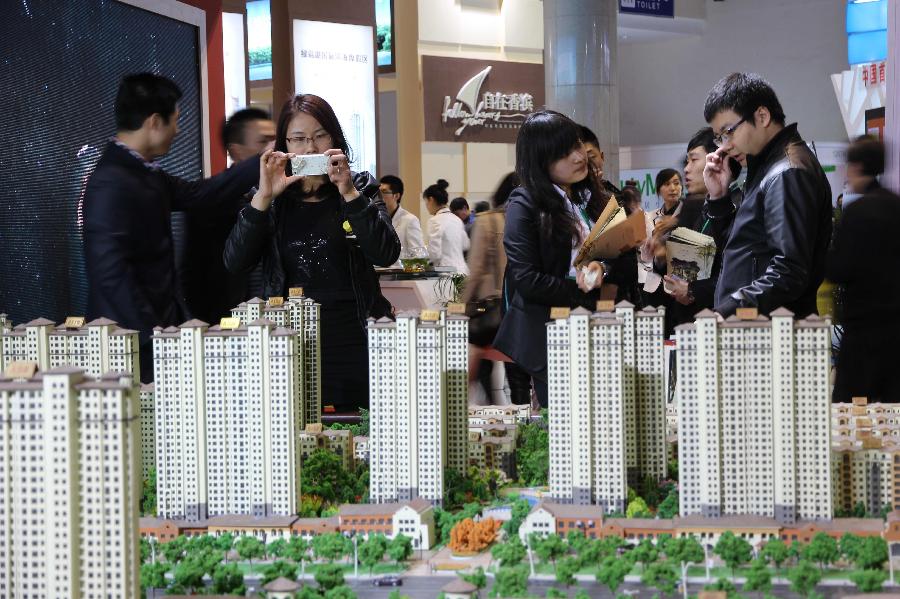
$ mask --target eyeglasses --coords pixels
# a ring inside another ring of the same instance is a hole
[[[382,190],[381,193],[382,196],[384,196],[391,195],[389,196],[399,195],[399,193],[391,191],[386,190]]]
[[[331,135],[326,132],[321,132],[312,137],[299,136],[295,137],[286,137],[286,143],[305,146],[311,143],[318,147],[319,145],[331,140]]]
[[[717,147],[721,147],[728,143],[736,130],[740,125],[746,122],[746,118],[741,118],[738,122],[731,126],[726,128],[719,134],[714,136],[714,142]]]

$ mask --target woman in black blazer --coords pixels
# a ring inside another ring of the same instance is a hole
[[[617,283],[616,263],[592,262],[582,269],[573,269],[573,258],[592,225],[585,209],[588,199],[600,193],[597,181],[590,168],[579,134],[579,126],[566,116],[552,111],[540,111],[528,116],[519,133],[516,146],[516,171],[522,184],[511,193],[507,206],[504,245],[508,259],[504,280],[504,316],[493,346],[505,354],[532,376],[540,405],[547,407],[547,362],[546,329],[551,307],[583,307],[594,311],[602,282]],[[592,283],[584,273],[596,271],[596,280]]]

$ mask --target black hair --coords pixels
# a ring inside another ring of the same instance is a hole
[[[635,184],[627,184],[621,189],[620,203],[629,215],[633,212],[632,205],[633,204],[638,208],[640,208],[642,203],[642,196],[639,188],[635,182],[630,182]]]
[[[116,127],[118,131],[135,131],[141,128],[145,120],[153,114],[160,114],[166,124],[175,111],[177,103],[182,96],[182,92],[175,82],[165,77],[151,73],[138,73],[125,76],[120,83],[115,102],[115,113]]]
[[[423,199],[431,198],[434,199],[438,206],[445,206],[449,201],[447,190],[449,187],[449,183],[443,179],[439,179],[436,183],[431,185],[424,190],[423,195]]]
[[[380,183],[388,186],[393,193],[402,195],[404,192],[404,186],[402,180],[398,177],[394,175],[385,175],[380,179]]]
[[[574,215],[554,186],[549,174],[550,166],[555,162],[564,158],[577,149],[583,147],[580,126],[563,114],[550,110],[540,110],[529,115],[520,128],[516,144],[516,170],[522,186],[526,189],[540,213],[540,232],[546,241],[575,248],[578,238],[579,229]],[[574,203],[583,205],[588,195],[596,196],[600,191],[592,169],[586,167],[587,177],[572,186],[570,199]]]
[[[236,143],[240,144],[244,143],[245,137],[245,129],[247,124],[255,121],[264,120],[270,120],[271,116],[265,111],[254,107],[239,110],[232,114],[224,123],[222,131],[222,138],[223,144],[226,150],[230,144]]]
[[[598,138],[592,130],[586,126],[582,125],[579,125],[579,136],[582,142],[591,144],[599,148],[600,146]]]
[[[711,127],[704,127],[697,131],[688,143],[686,150],[687,154],[693,149],[697,147],[702,147],[707,154],[715,152],[718,148],[714,140],[714,133]],[[736,160],[729,157],[728,162],[731,173],[732,180],[736,180],[742,171],[742,165]]]
[[[480,201],[476,202],[473,210],[476,214],[488,211],[492,208],[489,202],[485,200]]]
[[[858,164],[862,169],[863,175],[872,177],[876,177],[884,172],[885,160],[885,151],[884,144],[879,140],[871,136],[865,135],[857,138],[848,147],[846,160],[848,164]]]
[[[518,176],[516,172],[510,172],[502,179],[494,193],[491,200],[493,208],[499,208],[505,204],[513,190],[520,185]]]
[[[451,201],[449,206],[450,210],[454,212],[458,210],[465,209],[469,209],[469,205],[467,201],[464,197],[456,197]]]
[[[754,114],[759,107],[767,108],[774,122],[783,126],[785,122],[785,114],[774,90],[763,78],[756,74],[748,73],[733,73],[719,80],[710,91],[704,104],[704,118],[709,124],[718,113],[727,110],[731,110],[754,126]]]
[[[661,187],[670,181],[675,176],[679,176],[679,181],[683,183],[683,179],[681,173],[675,169],[670,168],[666,168],[657,173],[655,181],[655,187],[658,194]]]

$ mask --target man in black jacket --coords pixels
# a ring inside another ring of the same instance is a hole
[[[115,106],[117,136],[111,140],[87,184],[83,201],[85,264],[89,288],[88,318],[106,317],[140,332],[142,382],[153,380],[151,337],[153,327],[179,325],[188,317],[176,291],[175,271],[170,212],[174,210],[215,208],[233,201],[258,182],[259,160],[248,160],[218,176],[203,182],[189,182],[163,172],[153,160],[167,153],[177,132],[179,89],[170,79],[147,73],[126,76],[120,85]]]
[[[739,160],[746,158],[748,169],[743,201],[735,216],[733,228],[724,251],[721,274],[716,288],[715,311],[727,317],[741,307],[755,307],[764,315],[782,306],[803,317],[816,312],[816,293],[824,277],[825,257],[831,234],[831,190],[822,168],[797,131],[796,123],[785,127],[785,116],[774,90],[757,74],[734,73],[720,80],[709,93],[704,108],[704,117],[714,130],[719,151],[708,156],[704,176],[711,198],[723,197],[727,192],[731,177],[724,155]]]
[[[847,179],[852,193],[864,195],[847,206],[838,225],[832,248],[829,253],[826,272],[828,279],[844,286],[843,336],[841,342],[833,399],[837,402],[849,402],[855,396],[868,397],[871,401],[900,402],[900,372],[896,367],[895,346],[900,335],[900,282],[894,269],[895,260],[900,254],[900,197],[880,186],[876,178],[884,169],[884,146],[880,141],[865,137],[857,140],[847,149]]]

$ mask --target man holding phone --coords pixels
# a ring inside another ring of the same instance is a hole
[[[774,90],[758,74],[734,73],[720,80],[709,93],[704,108],[704,117],[713,129],[719,150],[708,155],[703,177],[711,199],[728,195],[732,175],[725,158],[746,159],[748,168],[743,200],[735,215],[733,227],[723,253],[721,274],[715,291],[715,311],[727,318],[741,307],[755,307],[764,315],[783,305],[801,318],[816,312],[816,293],[824,277],[826,254],[831,235],[831,190],[821,165],[798,133],[796,124],[785,125],[785,115]]]

